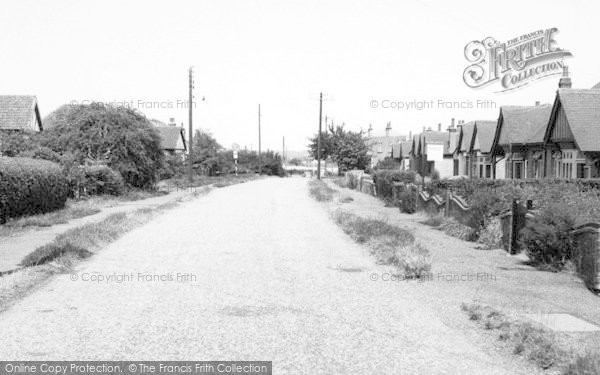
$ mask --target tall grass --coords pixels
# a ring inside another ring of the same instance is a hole
[[[371,254],[375,257],[378,264],[394,266],[397,272],[407,278],[419,278],[428,274],[431,268],[431,258],[428,250],[416,242],[412,233],[404,229],[391,225],[381,219],[364,218],[342,211],[336,211],[334,215],[335,222],[350,236],[357,242],[368,246]]]
[[[311,196],[315,199],[320,202],[327,202],[332,201],[336,191],[328,186],[325,182],[317,179],[313,179],[309,181],[309,191]]]

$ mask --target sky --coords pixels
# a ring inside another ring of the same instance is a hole
[[[570,51],[574,56],[565,60],[575,88],[589,88],[600,81],[600,54],[596,45],[600,29],[600,2],[591,0],[559,1],[555,0],[486,2],[466,0],[446,1],[424,0],[385,1],[381,0],[299,1],[264,0],[126,1],[4,0],[0,20],[0,95],[37,95],[42,117],[64,104],[97,102],[135,107],[148,117],[167,122],[171,118],[187,127],[188,67],[194,66],[194,127],[210,131],[226,149],[234,143],[257,150],[258,144],[258,104],[262,105],[262,148],[281,151],[284,136],[287,150],[305,150],[309,137],[317,132],[319,116],[319,92],[324,92],[323,118],[352,130],[366,130],[371,123],[376,134],[383,134],[387,122],[391,122],[393,134],[417,133],[425,127],[447,126],[451,120],[496,120],[500,105],[533,105],[536,101],[552,103],[557,88],[558,76],[536,81],[520,89],[499,93],[499,84],[473,90],[463,82],[463,72],[469,64],[464,55],[465,46],[472,41],[492,37],[502,42],[540,29],[559,28],[555,38],[559,47]],[[436,104],[422,110],[382,108],[384,103],[432,101]],[[446,102],[475,103],[490,103],[487,108],[463,108]]]

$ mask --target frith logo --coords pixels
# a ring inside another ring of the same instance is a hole
[[[469,87],[476,88],[482,87],[497,81],[501,83],[502,88],[499,92],[520,88],[536,80],[554,75],[561,74],[563,66],[563,58],[573,56],[569,51],[559,48],[553,36],[559,31],[556,27],[529,33],[502,43],[491,37],[486,38],[480,41],[473,41],[466,45],[464,52],[466,59],[472,64],[467,67],[463,74],[464,81]]]

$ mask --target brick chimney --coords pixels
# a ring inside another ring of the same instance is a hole
[[[391,123],[392,122],[388,122],[385,131],[386,129],[386,137],[389,137],[390,136],[391,128],[392,130]]]
[[[563,65],[563,74],[559,81],[559,88],[561,89],[565,88],[570,89],[572,85],[571,79],[570,79],[567,65]]]

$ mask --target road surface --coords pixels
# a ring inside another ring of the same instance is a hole
[[[363,248],[356,244],[332,222],[323,206],[309,198],[306,179],[297,178],[278,179],[272,178],[219,189],[167,212],[147,225],[131,232],[77,267],[73,274],[60,275],[0,315],[0,359],[9,360],[272,360],[275,374],[489,374],[528,373],[514,368],[512,361],[481,349],[460,331],[444,325],[437,316],[436,308],[419,300],[419,283],[371,282],[373,273],[381,277],[385,269],[376,265]],[[106,279],[95,283],[91,278]]]

